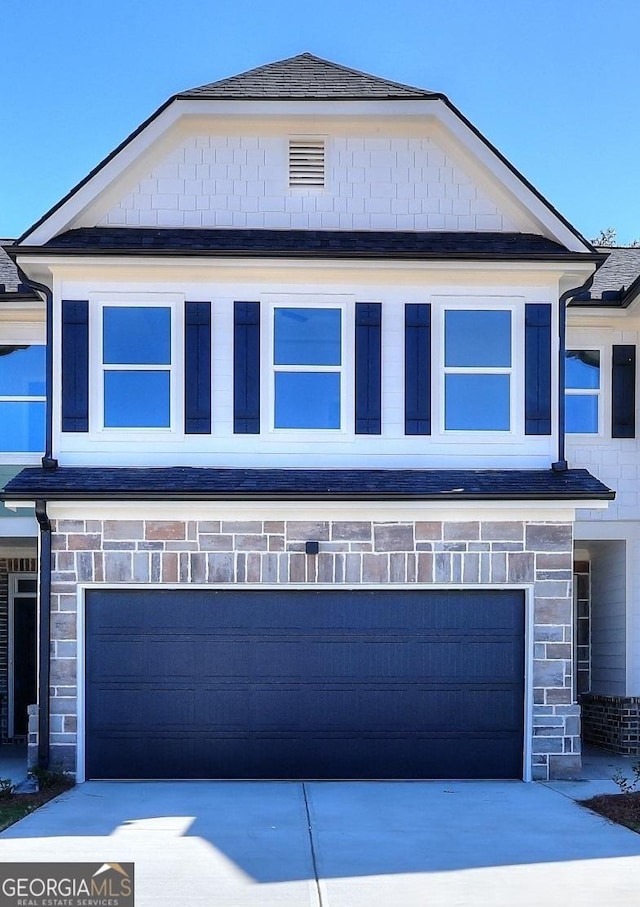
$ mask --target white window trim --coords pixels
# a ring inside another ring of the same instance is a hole
[[[584,342],[580,343],[567,342],[565,351],[574,350],[593,350],[599,352],[600,360],[600,385],[598,389],[584,388],[564,388],[565,397],[570,396],[596,396],[598,401],[598,427],[596,432],[571,432],[567,430],[565,425],[566,438],[583,440],[601,438],[606,434],[604,428],[605,424],[604,419],[605,402],[610,396],[609,391],[608,376],[611,370],[611,346],[602,346],[597,343]],[[607,392],[605,396],[605,387]]]
[[[466,296],[462,297],[440,297],[432,299],[433,337],[433,375],[439,378],[433,384],[435,437],[448,443],[461,444],[503,444],[508,441],[524,441],[525,323],[524,316],[526,300],[522,297]],[[445,366],[445,329],[446,311],[511,311],[511,367],[481,367],[465,368]],[[445,424],[445,379],[447,374],[506,374],[510,376],[510,428],[506,430],[480,430],[446,429]]]
[[[354,440],[355,397],[354,386],[355,363],[354,342],[355,296],[288,294],[275,296],[271,295],[261,297],[265,315],[262,319],[261,356],[263,364],[261,382],[261,399],[267,404],[262,406],[261,423],[263,434],[273,441],[284,439],[303,442],[346,440]],[[342,313],[341,324],[342,366],[287,366],[280,369],[274,364],[274,318],[275,308],[339,309]],[[292,371],[339,372],[341,376],[340,385],[340,395],[341,427],[337,429],[300,429],[276,428],[274,424],[275,414],[275,373],[279,371]]]
[[[44,452],[45,437],[43,432],[43,449],[39,451],[20,451],[0,450],[0,465],[5,464],[23,463],[27,464],[39,462]],[[8,395],[0,394],[0,403],[18,403],[22,402],[33,403],[42,403],[46,405],[46,394],[40,395]],[[47,347],[43,340],[31,341],[20,338],[0,336],[0,346],[38,346]]]
[[[152,441],[160,438],[164,441],[172,439],[178,441],[184,438],[184,297],[176,294],[113,294],[94,295],[89,301],[89,332],[90,416],[89,439],[104,441]],[[104,374],[108,371],[127,369],[125,365],[105,366],[103,360],[103,309],[111,307],[128,307],[169,308],[171,313],[171,363],[167,365],[136,365],[134,371],[148,371],[167,370],[170,376],[170,425],[166,427],[141,427],[113,428],[104,426]]]

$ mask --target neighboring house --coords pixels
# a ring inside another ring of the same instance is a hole
[[[0,486],[4,484],[27,464],[39,463],[44,451],[45,403],[45,338],[44,305],[39,295],[20,282],[15,265],[0,246]],[[36,626],[37,548],[37,526],[32,507],[9,511],[0,501],[0,742],[27,740],[27,707],[35,700],[37,639]],[[12,240],[0,240],[3,246]]]
[[[640,452],[638,448],[636,412],[636,354],[640,325],[640,248],[601,248],[609,256],[595,276],[592,287],[571,301],[568,311],[567,330],[567,449],[571,466],[583,466],[616,491],[616,501],[605,511],[578,510],[574,531],[575,543],[575,579],[576,687],[581,696],[584,742],[625,754],[640,755]]]
[[[563,309],[604,260],[442,95],[369,76],[306,54],[174,96],[8,251],[46,300],[51,336],[51,389],[44,466],[26,468],[5,487],[5,503],[36,506],[40,527],[40,643],[43,654],[33,740],[41,763],[65,764],[83,778],[540,778],[573,776],[581,769],[580,717],[574,668],[573,527],[577,508],[601,515],[615,494],[585,469],[566,468],[562,430]],[[618,616],[606,614],[590,631],[608,637]]]

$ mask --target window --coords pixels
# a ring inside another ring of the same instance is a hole
[[[597,434],[599,430],[600,395],[601,387],[600,350],[566,350],[565,374],[566,428],[567,433]]]
[[[275,306],[273,312],[273,428],[278,429],[319,429],[338,430],[342,427],[343,333],[342,309],[338,307],[317,307]]]
[[[289,187],[316,188],[325,188],[325,144],[323,138],[309,138],[307,139],[291,139],[289,143]]]
[[[45,399],[45,347],[41,345],[0,345],[0,451],[14,453],[41,453],[44,449]]]
[[[445,313],[444,332],[444,427],[446,431],[509,431],[511,427],[512,371],[512,312],[506,309],[484,310],[447,309]]]
[[[170,428],[172,419],[171,404],[171,309],[167,306],[115,306],[105,305],[102,312],[102,340],[104,427],[109,429],[138,428]]]

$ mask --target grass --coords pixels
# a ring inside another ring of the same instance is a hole
[[[34,774],[39,782],[40,791],[32,793],[16,793],[12,784],[6,779],[0,779],[0,832],[7,828],[74,786],[74,780],[62,772],[36,770]]]

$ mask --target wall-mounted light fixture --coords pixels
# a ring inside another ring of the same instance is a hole
[[[315,541],[305,541],[305,553],[308,555],[317,555],[319,551],[319,542]]]

